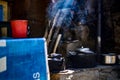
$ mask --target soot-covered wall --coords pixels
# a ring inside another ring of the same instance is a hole
[[[46,9],[48,2],[47,0],[12,0],[11,3],[10,7],[11,5],[10,13],[11,11],[10,15],[11,19],[27,19],[29,21],[30,31],[31,35],[30,33],[30,37],[43,37],[45,30],[45,26],[46,28],[45,23]]]

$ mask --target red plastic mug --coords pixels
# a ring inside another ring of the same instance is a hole
[[[28,24],[28,20],[13,20],[9,23],[11,23],[12,37],[15,38],[26,38],[27,36],[27,32]]]

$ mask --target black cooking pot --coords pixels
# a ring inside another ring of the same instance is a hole
[[[70,68],[88,68],[95,67],[97,65],[96,60],[96,54],[89,50],[87,49],[89,48],[84,49],[86,48],[82,49],[78,49],[80,50],[76,49],[78,50],[71,52],[68,53],[67,61],[68,63],[67,67]],[[85,50],[85,51],[84,52],[84,50]]]
[[[61,54],[52,53],[48,58],[48,60],[49,68],[50,72],[58,72],[62,70],[63,70],[63,59],[64,59]]]

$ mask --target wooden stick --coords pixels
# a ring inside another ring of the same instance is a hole
[[[59,34],[56,41],[53,51],[53,53],[55,53],[57,49],[59,43],[62,35],[60,34]]]
[[[51,22],[49,19],[48,24],[45,30],[44,36],[47,40],[48,36],[48,32]]]
[[[54,28],[54,26],[52,26],[48,35],[47,42],[48,45],[51,40],[52,33]]]
[[[56,27],[55,31],[51,40],[49,47],[49,53],[53,52],[53,49],[56,41],[59,34],[60,28],[62,27]]]
[[[56,24],[57,18],[59,17],[60,11],[59,9],[58,12],[57,12],[55,17],[54,17],[52,26],[48,35],[47,42],[48,45],[51,40],[51,38],[53,31],[53,30]]]

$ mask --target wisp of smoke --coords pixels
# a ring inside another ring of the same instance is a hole
[[[81,23],[85,23],[86,21],[86,15],[87,15],[84,9],[84,4],[85,0],[57,0],[57,1],[53,3],[51,2],[49,6],[48,7],[47,12],[47,16],[48,20],[53,21],[52,24],[53,22],[54,26],[59,27],[61,26],[70,27],[72,20],[76,21],[78,21],[76,22],[81,21]]]

